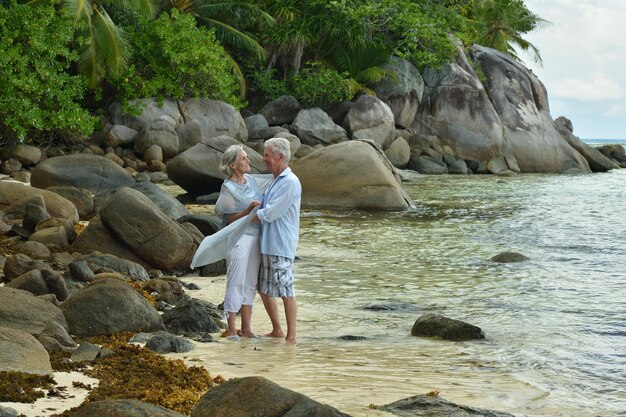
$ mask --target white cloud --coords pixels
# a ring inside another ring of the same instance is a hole
[[[604,116],[612,118],[617,118],[626,117],[626,107],[622,104],[614,104],[604,112]]]
[[[577,128],[579,137],[626,138],[626,44],[626,0],[525,0],[527,8],[552,23],[523,36],[539,49],[543,60],[543,68],[525,59],[526,63],[545,85],[553,112],[570,118]]]
[[[552,85],[552,91],[557,97],[570,98],[585,102],[588,101],[609,101],[622,99],[625,97],[624,90],[620,84],[604,76],[597,76],[590,81],[573,78],[567,78],[555,81]]]

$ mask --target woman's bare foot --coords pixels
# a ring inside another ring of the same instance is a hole
[[[297,342],[296,338],[285,338],[285,344],[290,345],[296,345],[297,343]]]
[[[251,331],[246,332],[240,331],[238,332],[239,336],[249,338],[257,338],[257,335]]]
[[[284,338],[285,336],[284,332],[280,331],[274,331],[273,329],[273,331],[264,335],[265,337],[280,338]]]

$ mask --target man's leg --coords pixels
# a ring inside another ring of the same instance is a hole
[[[296,325],[297,317],[297,306],[296,297],[294,296],[292,297],[282,297],[286,317],[287,325],[287,335],[285,339],[287,344],[296,344],[297,342],[296,330],[297,324]]]
[[[272,331],[264,336],[271,337],[285,337],[284,333],[281,327],[278,306],[275,299],[266,294],[259,292],[265,308],[270,319],[272,324]]]

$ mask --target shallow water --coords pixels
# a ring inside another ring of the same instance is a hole
[[[303,212],[296,270],[299,311],[299,344],[295,348],[267,339],[198,344],[195,350],[180,356],[226,378],[259,375],[355,416],[391,416],[368,405],[379,405],[435,390],[445,399],[461,404],[504,411],[520,416],[626,416],[626,215],[626,169],[607,173],[575,176],[525,175],[509,178],[490,176],[424,176],[404,186],[416,202],[417,210],[401,213],[343,212]],[[453,342],[409,336],[414,319],[426,312],[433,312],[481,326],[487,337],[483,341]],[[187,278],[203,287],[193,295],[219,304],[224,290],[224,277],[204,278]],[[503,251],[519,251],[531,260],[512,264],[495,264],[488,259]],[[270,329],[261,302],[257,299],[252,328],[260,334]],[[366,340],[352,341],[338,339],[344,335],[365,336]]]

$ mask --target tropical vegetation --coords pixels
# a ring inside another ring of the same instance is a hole
[[[453,59],[459,47],[478,43],[495,48],[518,59],[516,51],[529,52],[534,59],[541,60],[537,50],[523,36],[546,22],[527,8],[523,0],[240,0],[33,0],[0,0],[0,142],[53,140],[87,136],[97,128],[95,121],[99,110],[112,101],[127,103],[142,97],[172,98],[205,97],[227,102],[238,108],[254,107],[283,94],[293,94],[303,105],[322,107],[363,94],[374,94],[372,87],[384,77],[395,77],[388,64],[391,57],[400,57],[411,61],[419,68],[438,66]]]

